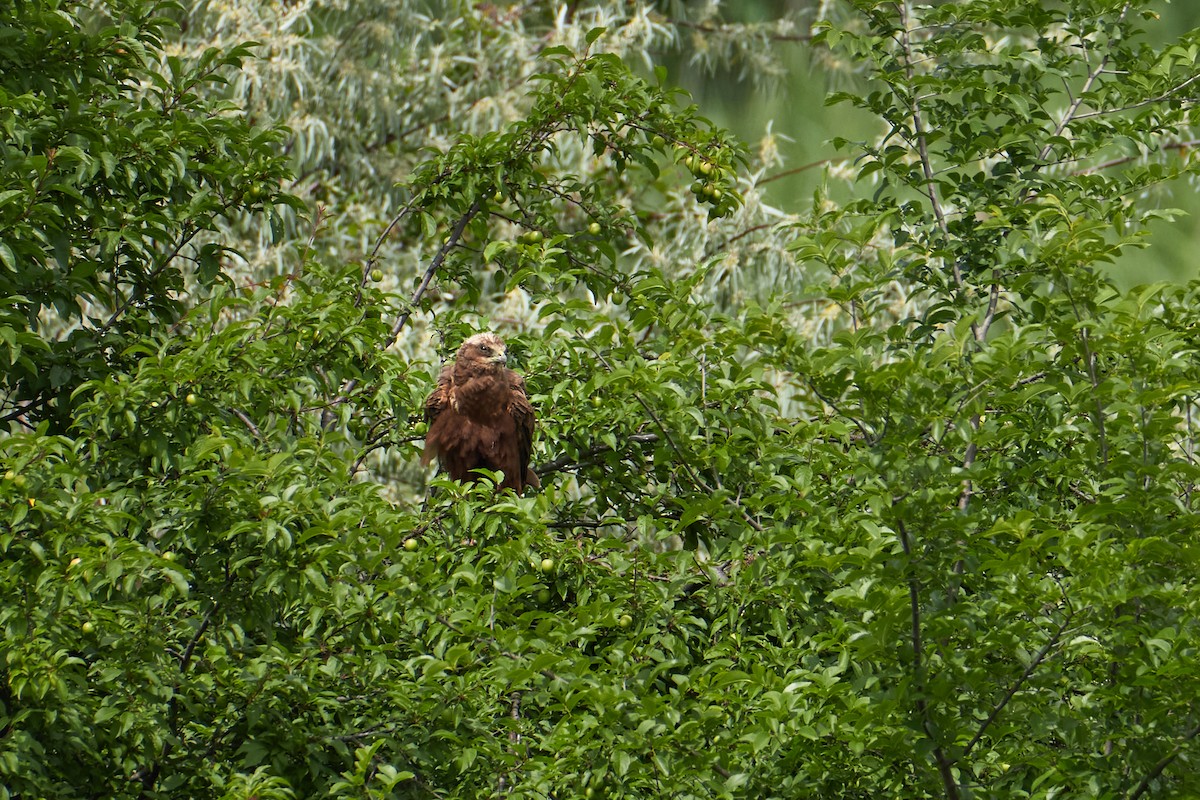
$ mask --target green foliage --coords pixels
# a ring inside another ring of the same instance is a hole
[[[0,385],[5,420],[54,419],[59,430],[71,422],[71,394],[80,383],[129,367],[126,350],[178,318],[183,306],[178,295],[190,281],[199,288],[209,286],[223,273],[222,261],[235,254],[230,246],[206,237],[218,218],[243,210],[268,208],[277,201],[285,167],[278,151],[279,131],[254,129],[233,107],[205,101],[202,87],[239,68],[251,49],[210,50],[191,64],[173,56],[159,64],[165,24],[149,5],[140,3],[62,4],[20,2],[0,11],[0,30],[6,31],[0,91],[1,160],[5,177],[0,192],[0,343],[0,357],[11,365]]]
[[[922,8],[861,0],[820,21],[812,47],[855,60],[859,88],[840,95],[883,121],[879,141],[846,143],[854,200],[819,192],[810,211],[767,209],[753,179],[765,163],[689,107],[660,71],[649,81],[627,65],[665,21],[596,4],[562,17],[482,6],[428,24],[367,25],[371,10],[259,8],[288,22],[259,51],[228,43],[251,3],[176,8],[177,35],[150,4],[27,2],[0,13],[5,175],[0,191],[1,340],[11,365],[0,393],[9,430],[0,441],[0,797],[214,797],[1115,797],[1194,796],[1200,656],[1191,500],[1196,480],[1197,286],[1116,291],[1097,268],[1140,240],[1155,213],[1144,198],[1195,168],[1177,146],[1193,121],[1194,33],[1158,50],[1139,43],[1148,4],[973,1]],[[496,495],[494,475],[465,486],[414,467],[437,354],[492,323],[506,333],[539,413],[538,493]],[[330,61],[265,91],[267,76],[308,47]],[[488,70],[507,56],[521,71],[514,85]],[[745,271],[781,276],[777,286],[742,283]],[[396,102],[393,115],[368,103],[374,87]],[[509,107],[499,120],[484,113],[488,91]],[[191,52],[198,35],[224,46]]]

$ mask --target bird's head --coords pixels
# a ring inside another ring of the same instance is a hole
[[[461,362],[464,358],[468,361],[482,362],[494,368],[504,368],[507,363],[507,352],[505,342],[492,332],[483,332],[472,336],[465,340],[458,352],[457,357]]]

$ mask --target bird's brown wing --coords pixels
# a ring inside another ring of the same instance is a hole
[[[440,414],[451,405],[450,393],[451,389],[452,364],[443,367],[438,377],[436,386],[425,402],[425,418],[428,424],[425,446],[421,459],[421,465],[427,465],[439,454],[440,445],[434,423]]]
[[[509,412],[514,420],[518,441],[518,451],[520,462],[521,485],[531,485],[536,488],[540,487],[539,479],[529,466],[530,462],[535,424],[535,412],[528,399],[523,377],[509,370],[510,387]]]

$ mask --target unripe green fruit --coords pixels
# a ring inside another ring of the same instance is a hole
[[[700,163],[699,170],[703,175],[707,176],[712,174],[713,170],[713,165],[709,162],[705,161]]]
[[[588,232],[593,235],[596,235],[600,234],[602,229],[600,224],[597,222],[593,222],[588,225]]]
[[[555,568],[555,563],[553,559],[550,558],[546,558],[541,561],[540,568],[543,574],[550,574],[554,572]]]
[[[411,552],[417,550],[419,545],[418,541],[414,538],[407,538],[403,543],[403,548],[407,551]]]
[[[633,621],[632,617],[628,614],[623,614],[618,620],[618,624],[621,628],[626,629],[631,626]]]
[[[543,605],[547,605],[551,600],[551,592],[547,589],[543,588],[538,591],[536,597],[538,604]]]
[[[660,135],[655,135],[651,141],[651,146],[657,149],[662,149],[666,144],[666,140]]]
[[[370,279],[375,282],[379,282],[383,280],[384,275],[381,269],[376,268],[370,271]]]
[[[91,634],[94,630],[94,624],[90,621],[85,621],[81,626],[82,632],[86,634]]]
[[[193,406],[198,405],[199,399],[195,393],[189,393],[185,398],[186,405]]]

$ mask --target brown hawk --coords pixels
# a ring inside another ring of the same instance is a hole
[[[472,471],[482,468],[505,473],[501,488],[511,488],[520,494],[526,486],[540,487],[540,482],[529,465],[535,421],[535,414],[526,394],[524,378],[507,367],[506,344],[494,333],[479,333],[468,338],[458,350],[455,359],[442,367],[435,389],[425,402],[425,415],[429,425],[421,464],[427,464],[436,456],[442,469],[455,480],[468,481],[480,477]]]

